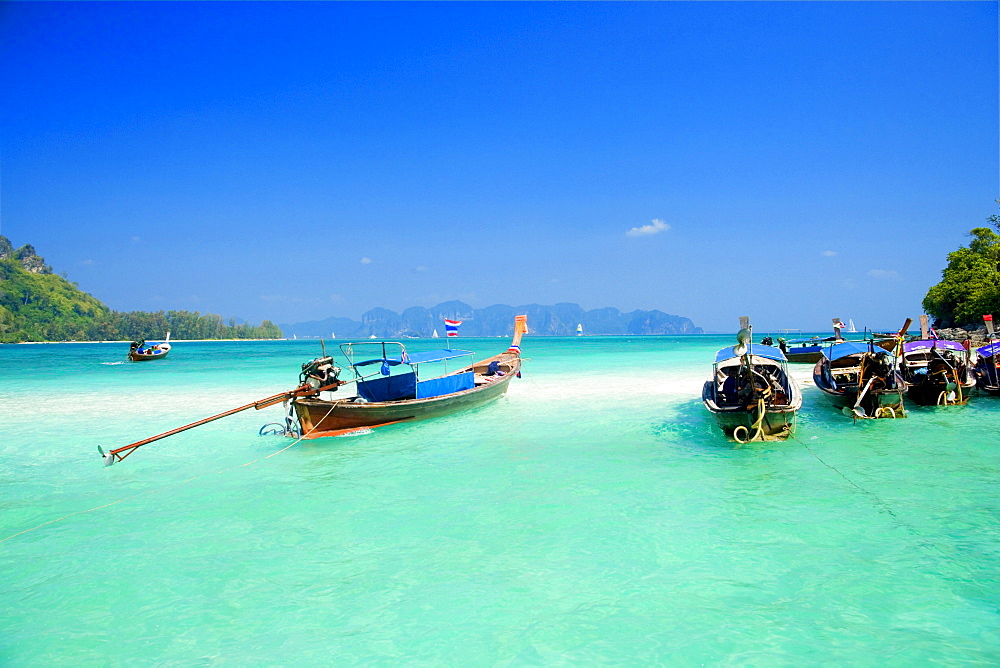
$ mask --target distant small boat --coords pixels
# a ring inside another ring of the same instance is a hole
[[[142,339],[132,342],[127,356],[130,361],[137,362],[150,361],[165,358],[171,349],[169,342],[170,332],[168,332],[164,342],[148,345]]]
[[[849,327],[848,332],[851,333],[856,333],[857,331],[852,319],[849,319]]]
[[[431,338],[439,338],[439,335],[436,329],[434,329]]]
[[[779,348],[752,343],[752,330],[746,325],[737,335],[737,345],[717,351],[710,378],[703,385],[703,402],[725,434],[738,442],[782,440],[788,437],[794,429],[794,419],[802,403],[801,393],[793,378],[789,375],[785,356]]]
[[[577,325],[576,331],[578,336],[582,336],[584,332],[582,323],[581,323]]]
[[[368,338],[373,340],[377,338],[375,334],[373,334]]]
[[[858,418],[906,417],[903,405],[903,393],[906,387],[901,375],[894,367],[892,355],[886,350],[872,342],[856,342],[850,341],[836,344],[827,349],[813,371],[813,379],[816,387],[824,393],[834,406]]]

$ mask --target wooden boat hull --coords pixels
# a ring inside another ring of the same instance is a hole
[[[703,402],[715,419],[720,429],[730,438],[735,438],[734,433],[738,427],[743,427],[749,431],[758,418],[755,408],[738,407],[734,408],[718,406],[712,398],[713,380],[704,382],[703,389]],[[801,396],[796,390],[789,406],[768,406],[761,427],[761,435],[766,440],[782,440],[791,434],[794,428],[794,422],[797,411],[801,406]]]
[[[904,406],[903,392],[902,388],[904,384],[901,377],[896,374],[896,389],[889,388],[877,390],[870,390],[863,398],[861,405],[868,417],[890,417],[897,418],[906,417]],[[858,386],[852,385],[835,387],[829,381],[823,369],[824,360],[820,360],[816,365],[813,371],[813,380],[815,385],[824,395],[834,408],[853,410],[858,403]]]
[[[165,358],[168,355],[169,351],[158,351],[152,354],[128,353],[128,359],[134,362],[146,362]]]
[[[356,403],[348,399],[329,401],[313,398],[298,399],[293,404],[299,421],[301,432],[306,439],[339,435],[360,429],[376,427],[400,422],[420,420],[442,416],[478,407],[492,402],[505,394],[511,380],[520,369],[520,360],[517,356],[500,355],[478,363],[474,367],[477,371],[495,359],[500,359],[511,370],[502,376],[492,378],[477,374],[476,387],[451,394],[422,399],[410,399],[397,401]]]
[[[976,385],[961,383],[961,395],[956,388],[954,401],[942,402],[942,395],[946,398],[949,394],[945,383],[926,380],[919,383],[908,384],[906,396],[919,406],[952,405],[962,405],[968,402],[970,392]]]
[[[1000,360],[995,359],[996,356],[981,357],[974,370],[977,386],[980,390],[992,395],[1000,395],[1000,368],[996,364],[1000,364]]]
[[[822,348],[818,347],[809,347],[808,349],[797,352],[795,348],[788,349],[785,353],[788,363],[808,363],[813,364],[822,359],[823,355]]]

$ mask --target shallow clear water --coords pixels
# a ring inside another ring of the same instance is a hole
[[[997,663],[1000,659],[1000,497],[997,493],[1000,399],[976,395],[967,407],[911,409],[909,419],[853,422],[832,409],[809,383],[794,440],[737,447],[723,438],[699,398],[714,353],[732,337],[525,338],[525,372],[503,400],[481,409],[433,421],[384,427],[363,435],[301,442],[256,435],[260,425],[282,419],[281,406],[243,413],[144,447],[122,463],[105,469],[96,446],[116,447],[294,386],[300,363],[319,354],[316,341],[177,343],[166,361],[121,365],[125,344],[0,345],[0,664],[234,663],[238,664],[425,663],[452,665],[586,663]],[[462,339],[459,343],[485,357],[507,346],[501,339]],[[411,351],[440,346],[440,341],[412,341]],[[800,365],[794,375],[807,382],[810,366]]]

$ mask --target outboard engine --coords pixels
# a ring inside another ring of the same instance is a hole
[[[315,389],[333,384],[338,380],[341,369],[333,364],[333,358],[329,356],[318,358],[302,364],[302,371],[299,378],[300,384],[304,383]],[[328,391],[336,391],[337,387],[333,387]]]

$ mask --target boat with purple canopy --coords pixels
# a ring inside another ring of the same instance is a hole
[[[972,371],[969,351],[959,342],[934,339],[924,339],[904,343],[899,360],[899,369],[907,388],[907,396],[918,405],[928,406],[963,405],[968,401],[969,392],[977,383]]]
[[[978,359],[974,371],[978,388],[992,395],[1000,395],[1000,340],[976,349]]]

